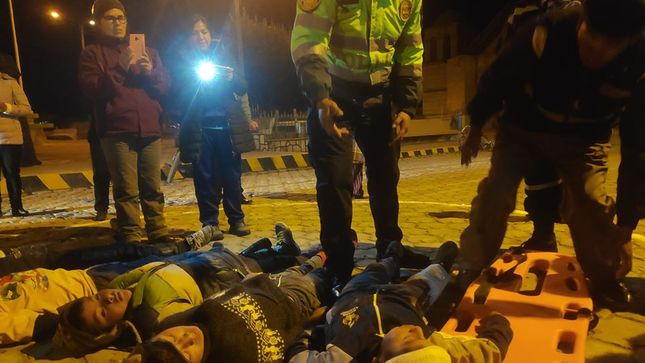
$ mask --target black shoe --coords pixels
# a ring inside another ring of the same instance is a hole
[[[252,204],[252,199],[243,195],[241,197],[241,204],[248,205]]]
[[[402,245],[400,241],[391,241],[384,253],[383,258],[394,257],[401,268],[422,269],[428,266],[431,262],[430,258],[422,254],[415,252],[411,249]]]
[[[243,220],[232,225],[229,230],[229,233],[240,237],[243,236],[249,235],[251,232],[244,222]]]
[[[545,233],[539,233],[534,231],[531,237],[526,241],[520,245],[520,248],[527,250],[535,251],[548,252],[558,252],[558,248],[556,238],[554,232],[543,234]]]
[[[459,247],[455,242],[451,241],[446,241],[440,246],[430,264],[440,264],[449,274],[452,269],[454,262],[459,254]]]
[[[20,217],[29,216],[30,214],[29,212],[22,208],[18,208],[16,209],[12,209],[12,215],[15,216]]]
[[[607,308],[613,311],[628,311],[632,300],[632,297],[630,292],[623,282],[616,281],[614,282],[601,285],[594,288],[592,283],[591,295],[594,302],[594,308]]]
[[[281,222],[275,224],[276,241],[277,240],[276,244],[273,249],[279,254],[293,256],[298,256],[302,253],[300,248],[294,239],[292,232],[288,226]]]
[[[240,254],[241,255],[248,257],[252,257],[253,255],[259,251],[263,250],[267,250],[271,249],[272,245],[271,241],[270,239],[265,237],[252,244],[248,247],[241,251]]]
[[[98,211],[93,219],[95,221],[103,221],[107,220],[108,215],[108,211],[106,210],[104,211]]]

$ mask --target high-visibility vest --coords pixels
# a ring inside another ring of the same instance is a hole
[[[325,60],[330,74],[343,80],[371,85],[377,85],[387,82],[394,68],[395,76],[422,77],[423,47],[421,32],[421,0],[393,0],[385,2],[374,0],[299,0],[291,41],[291,53],[295,64],[304,57],[314,55]]]

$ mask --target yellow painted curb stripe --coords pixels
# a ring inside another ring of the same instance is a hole
[[[250,158],[245,160],[248,162],[250,170],[253,171],[263,171],[263,169],[257,158]]]
[[[294,154],[293,156],[296,163],[298,167],[303,168],[308,166],[302,154]]]
[[[280,156],[275,156],[271,158],[276,168],[277,169],[279,170],[286,169],[286,166],[282,157]]]
[[[70,187],[62,178],[59,174],[42,174],[38,176],[38,177],[45,186],[50,190],[70,189]]]

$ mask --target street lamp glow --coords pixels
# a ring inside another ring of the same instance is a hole
[[[89,22],[88,22],[90,26],[95,26],[96,24],[95,20],[89,20]]]
[[[201,81],[206,82],[210,81],[215,78],[217,74],[217,70],[215,64],[209,61],[203,61],[196,67],[196,72],[198,76]]]
[[[54,10],[52,10],[49,12],[49,16],[54,19],[58,19],[62,16],[61,15],[58,11]]]

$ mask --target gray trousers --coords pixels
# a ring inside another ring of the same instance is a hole
[[[595,137],[567,134],[551,134],[528,131],[513,125],[501,124],[492,158],[489,175],[479,183],[477,195],[473,200],[470,216],[470,224],[461,235],[461,255],[466,268],[481,269],[492,263],[504,239],[508,217],[515,207],[517,190],[521,181],[537,162],[547,160],[555,166],[563,181],[564,193],[561,215],[569,227],[578,260],[588,277],[598,285],[614,282],[619,260],[617,229],[613,222],[615,208],[613,199],[607,195],[606,182],[609,145],[609,137]]]
[[[140,221],[139,204],[141,208],[145,222],[145,229],[149,240],[157,239],[168,234],[163,213],[164,203],[164,196],[161,190],[160,180],[161,142],[158,137],[148,138],[142,138],[135,136],[101,137],[101,145],[105,154],[113,185],[113,195],[117,218],[117,240],[124,242],[138,242],[140,238]]]

